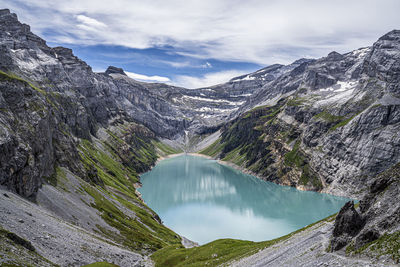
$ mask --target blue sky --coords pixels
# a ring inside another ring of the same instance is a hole
[[[179,54],[177,49],[170,47],[159,47],[143,49],[136,49],[127,47],[110,45],[94,45],[88,46],[80,45],[62,44],[65,46],[72,48],[75,54],[89,63],[92,67],[94,71],[103,71],[110,65],[121,67],[135,78],[141,77],[130,73],[145,75],[142,80],[172,83],[175,81],[179,81],[184,85],[192,87],[197,87],[197,86],[190,86],[197,81],[184,82],[183,77],[207,77],[207,74],[218,73],[226,73],[226,80],[241,74],[251,72],[264,66],[253,62],[231,61],[227,61],[209,58],[196,58]],[[201,79],[197,82],[199,87],[203,85]],[[60,44],[54,43],[49,43],[50,46],[55,46]],[[214,83],[208,84],[213,85]]]
[[[208,86],[226,81],[233,77],[276,63],[286,64],[303,57],[314,58],[324,56],[333,50],[342,53],[370,45],[385,33],[400,26],[400,0],[338,0],[334,1],[312,0],[167,0],[115,0],[111,1],[93,0],[0,0],[0,6],[16,13],[21,21],[30,25],[33,32],[45,39],[51,47],[60,45],[74,49],[75,54],[87,62],[96,71],[103,71],[110,65],[124,68],[130,76],[140,80],[165,82],[190,88]]]

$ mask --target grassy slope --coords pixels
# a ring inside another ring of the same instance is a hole
[[[336,214],[335,214],[324,219],[307,226],[294,232],[276,239],[260,242],[255,242],[231,239],[220,239],[198,247],[186,249],[181,246],[170,246],[155,252],[151,257],[157,267],[188,266],[196,267],[197,266],[216,266],[251,255],[263,249],[287,239],[298,233],[299,233],[319,223],[322,223],[327,221],[331,221],[335,218]]]
[[[389,255],[392,259],[392,260],[398,264],[400,263],[400,231],[396,231],[390,234],[386,233],[380,237],[378,239],[367,244],[355,251],[355,254],[363,254],[366,250],[368,255],[374,256],[378,259],[383,255]]]
[[[171,147],[161,142],[162,141],[155,140],[154,142],[153,140],[153,144],[157,149],[157,151],[160,156],[164,156],[181,153],[183,151]]]
[[[95,203],[90,205],[99,210],[102,217],[109,225],[119,230],[119,235],[105,230],[99,227],[100,232],[135,251],[153,251],[172,244],[180,244],[180,239],[175,233],[164,226],[157,221],[158,216],[139,199],[135,193],[136,190],[134,184],[139,182],[138,171],[131,166],[122,163],[126,159],[122,159],[115,151],[111,150],[108,142],[113,142],[113,140],[120,137],[110,135],[109,141],[94,144],[86,140],[82,140],[80,147],[82,161],[87,168],[91,167],[95,168],[99,177],[104,183],[104,187],[95,184],[89,185],[82,185],[85,192],[94,198]],[[123,154],[129,158],[133,157],[137,155],[143,163],[149,164],[153,164],[157,157],[154,146],[149,143],[144,141],[136,140],[138,145],[135,154]],[[118,202],[135,213],[136,217],[132,218],[124,214],[113,201]],[[118,141],[123,146],[127,145],[121,137]],[[138,165],[141,169],[144,165]]]

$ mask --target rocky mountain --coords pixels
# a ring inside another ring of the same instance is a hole
[[[51,266],[55,264],[79,266],[96,261],[115,262],[122,266],[142,266],[150,263],[147,256],[157,251],[155,258],[165,252],[178,251],[178,260],[189,258],[181,244],[182,238],[164,226],[156,214],[144,204],[135,189],[140,186],[139,174],[150,169],[159,157],[184,151],[197,151],[230,162],[251,171],[262,179],[307,190],[321,191],[361,199],[359,208],[355,209],[352,203],[347,204],[338,215],[335,223],[325,227],[330,239],[330,249],[317,251],[347,251],[349,255],[392,255],[391,263],[398,260],[398,246],[399,217],[398,194],[398,165],[400,155],[400,31],[390,31],[371,46],[343,54],[333,52],[321,59],[300,59],[288,65],[272,65],[252,73],[231,79],[226,83],[205,88],[189,89],[158,83],[142,83],[131,78],[120,68],[111,66],[103,73],[96,73],[67,47],[48,47],[45,41],[31,32],[29,26],[18,21],[17,16],[4,8],[0,13],[0,187],[0,263]],[[253,253],[278,241],[259,244],[235,243],[242,253]],[[283,238],[293,242],[304,242],[297,236]],[[206,254],[221,263],[224,258]],[[225,246],[225,241],[215,241],[217,246]],[[392,252],[388,252],[387,246],[394,247]]]
[[[334,51],[322,59],[304,61],[292,70],[267,83],[247,100],[236,113],[238,117],[223,126],[219,140],[203,152],[227,160],[232,161],[251,170],[267,180],[308,190],[317,190],[350,196],[359,196],[359,191],[363,189],[367,180],[400,161],[399,140],[400,114],[399,81],[400,31],[392,31],[379,39],[372,47],[364,48],[342,55]]]
[[[307,190],[315,190],[362,199],[357,210],[350,201],[343,207],[332,226],[328,222],[320,223],[304,237],[293,237],[284,248],[269,249],[240,262],[239,266],[253,265],[258,266],[290,264],[292,258],[280,254],[289,251],[298,257],[297,262],[305,267],[323,264],[363,266],[372,262],[340,259],[333,255],[327,255],[326,251],[339,251],[351,256],[373,258],[374,264],[386,263],[390,265],[399,262],[399,216],[398,193],[400,125],[400,30],[394,30],[383,36],[370,47],[363,48],[342,55],[334,51],[324,58],[304,62],[292,70],[265,84],[248,99],[232,116],[233,120],[222,126],[219,133],[204,139],[201,153],[232,162],[251,171],[262,179]],[[303,244],[308,240],[314,240],[319,245],[312,247]],[[325,236],[321,232],[321,226],[330,234]]]

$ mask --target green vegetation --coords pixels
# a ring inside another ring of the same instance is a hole
[[[29,86],[36,91],[45,97],[46,100],[53,108],[58,109],[57,105],[51,100],[48,93],[44,90],[36,86],[31,82],[27,81],[20,77],[12,73],[8,73],[1,71],[0,72],[0,81],[18,81],[23,83]],[[45,107],[40,107],[41,110],[45,109],[43,108]]]
[[[155,213],[138,199],[135,193],[134,183],[138,182],[138,176],[135,170],[123,164],[117,154],[105,152],[105,145],[91,143],[87,140],[82,140],[80,145],[81,159],[85,167],[90,171],[92,167],[96,169],[98,177],[103,181],[105,185],[111,187],[113,190],[106,190],[100,186],[90,185],[82,185],[83,190],[94,198],[94,202],[91,206],[99,210],[102,218],[111,226],[119,230],[119,234],[107,230],[98,226],[100,232],[110,238],[134,250],[138,251],[147,250],[154,251],[163,247],[175,244],[180,244],[180,238],[173,232],[158,222]],[[120,204],[132,211],[134,215],[129,216],[121,210]],[[148,153],[147,157],[152,157],[153,153]]]
[[[305,104],[306,103],[306,99],[305,98],[297,97],[293,97],[293,98],[288,101],[287,100],[287,105],[290,106],[300,106]]]
[[[336,129],[344,126],[348,124],[352,119],[358,115],[358,114],[355,115],[347,119],[343,120],[330,128],[329,130],[332,131],[336,130]]]
[[[43,94],[45,94],[45,91],[35,86],[30,82],[27,81],[16,75],[12,73],[6,73],[2,71],[0,71],[0,81],[5,81],[3,80],[12,81],[16,80],[18,81],[30,86],[30,87],[39,92]]]
[[[131,196],[124,194],[124,198],[116,195],[112,195],[105,190],[101,195],[101,191],[90,186],[83,186],[84,190],[93,197],[95,202],[92,206],[100,211],[102,218],[111,226],[119,230],[119,234],[109,231],[98,226],[98,228],[102,233],[133,250],[140,251],[143,249],[153,251],[172,244],[176,244],[180,243],[180,239],[170,230],[157,222],[149,208],[147,210],[138,207],[139,203]],[[115,200],[123,204],[127,208],[134,212],[135,217],[130,217],[119,209],[114,201]]]
[[[232,162],[235,164],[239,166],[242,166],[246,161],[246,156],[244,153],[240,153],[243,147],[241,146],[240,146],[226,154],[224,158],[221,160],[226,161]]]
[[[282,103],[272,106],[264,106],[258,107],[250,111],[243,116],[228,125],[226,129],[222,134],[219,143],[218,150],[221,150],[220,157],[223,158],[227,157],[227,159],[233,157],[232,153],[238,152],[240,156],[244,154],[247,167],[254,164],[258,159],[256,158],[259,154],[266,155],[268,151],[264,142],[263,138],[260,138],[271,125],[272,122],[277,116],[281,110]],[[239,150],[235,151],[238,147],[242,148]],[[241,163],[244,160],[240,159]],[[228,155],[231,151],[231,155]]]
[[[316,119],[321,119],[330,123],[335,123],[329,130],[329,131],[333,131],[348,124],[350,121],[360,113],[358,113],[348,118],[347,118],[344,116],[339,116],[333,115],[327,111],[325,110],[320,113],[314,116],[313,118]]]
[[[261,242],[257,242],[229,239],[220,239],[198,247],[186,249],[181,246],[170,246],[155,252],[151,257],[157,267],[188,266],[194,267],[199,266],[216,266],[230,262],[253,254],[265,248],[283,241],[298,233],[303,231],[317,224],[325,221],[329,221],[335,218],[336,214],[335,214],[328,217],[289,234],[276,239]]]
[[[114,129],[115,133],[110,130],[107,130],[109,137],[104,144],[108,153],[110,153],[113,157],[121,160],[124,165],[132,169],[137,173],[141,173],[149,170],[155,163],[158,157],[155,145],[153,144],[155,141],[148,129],[133,123],[127,123],[129,124],[119,125]]]
[[[98,149],[89,141],[82,139],[80,146],[81,155],[81,160],[87,170],[90,171],[94,168],[97,170],[97,175],[106,185],[110,186],[115,187],[119,190],[123,191],[128,190],[132,190],[133,186],[130,184],[138,182],[138,176],[135,170],[125,166],[120,162],[116,160],[102,150]]]
[[[220,154],[224,146],[225,145],[221,144],[221,138],[219,138],[212,144],[206,148],[198,152],[201,154],[207,155],[212,157],[216,157],[219,153]]]
[[[56,178],[56,186],[57,186],[66,192],[69,192],[69,190],[67,185],[68,181],[67,177],[66,172],[64,169],[59,166],[57,166],[55,170],[56,170],[55,174],[54,174]]]
[[[393,261],[398,264],[400,261],[400,231],[389,234],[386,233],[380,237],[378,239],[367,244],[353,252],[356,254],[361,254],[367,250],[369,251],[368,255],[369,254],[375,255],[377,259],[383,255],[390,255]],[[349,252],[353,251],[354,248],[350,247]],[[347,253],[347,247],[346,250]]]
[[[303,156],[303,155],[299,149],[300,147],[300,140],[297,140],[293,148],[290,152],[286,153],[284,157],[285,163],[290,166],[294,165],[298,167],[302,167],[304,164],[305,160]]]
[[[269,246],[275,243],[274,241],[256,242],[238,240],[228,239],[220,239],[199,247],[186,249],[181,246],[171,246],[158,251],[151,256],[156,264],[156,267],[161,266],[215,266],[227,262],[236,258],[253,254],[260,250]]]
[[[345,250],[346,255],[350,255],[350,253],[354,251],[354,240],[352,240],[349,245],[348,244]]]
[[[284,175],[292,168],[300,168],[302,175],[300,179],[302,184],[310,184],[317,188],[321,188],[322,186],[317,176],[313,174],[305,156],[299,149],[300,141],[296,142],[292,151],[285,155],[286,149],[282,148],[282,142],[291,142],[297,139],[300,133],[292,128],[287,128],[285,124],[275,123],[277,118],[286,102],[281,100],[276,106],[261,106],[247,112],[243,116],[228,124],[224,128],[220,139],[202,151],[199,152],[213,157],[219,156],[222,160],[231,162],[244,167],[262,176],[267,176],[275,175],[279,177]],[[286,165],[282,167],[280,163],[275,160],[282,156]],[[283,167],[285,172],[281,171]]]
[[[60,167],[58,166],[55,167],[55,172],[49,177],[42,177],[45,179],[47,183],[55,187],[58,186],[65,190],[66,191],[68,191],[65,185],[66,180],[67,180],[65,171]]]
[[[324,120],[328,122],[337,122],[343,120],[344,117],[342,116],[338,116],[330,114],[328,111],[325,110],[320,113],[314,116],[313,118],[316,119],[320,119]]]
[[[318,177],[313,173],[310,167],[306,158],[303,153],[300,149],[300,140],[297,140],[292,150],[289,152],[285,154],[284,159],[285,164],[289,166],[295,166],[301,170],[302,172],[299,180],[299,184],[304,185],[311,183],[311,185],[315,187],[316,189],[320,189],[322,188],[322,184]]]
[[[178,150],[169,146],[165,144],[160,141],[153,141],[154,146],[160,150],[163,154],[164,155],[168,155],[177,154],[182,152],[182,150]]]

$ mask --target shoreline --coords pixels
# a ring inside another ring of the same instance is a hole
[[[187,154],[188,153],[183,152],[182,153],[172,154],[158,157],[156,161],[152,167],[148,171],[138,174],[139,176],[139,182],[134,184],[135,189],[135,193],[142,202],[147,206],[146,201],[142,198],[142,194],[137,190],[142,187],[141,179],[141,175],[152,170],[160,161],[167,159],[176,157]],[[185,248],[189,248],[198,247],[199,245],[198,243],[189,239],[178,233],[177,233],[172,229],[165,225],[161,219],[160,217],[161,223],[162,225],[167,228],[174,232],[181,237],[181,243]],[[154,210],[153,212],[158,215]]]
[[[334,194],[330,192],[327,192],[323,189],[322,191],[318,191],[308,190],[303,186],[298,186],[294,187],[289,185],[281,184],[266,180],[261,176],[245,168],[228,161],[224,161],[220,159],[216,159],[210,156],[202,154],[196,153],[187,153],[188,155],[197,156],[217,161],[217,163],[230,167],[234,169],[242,172],[245,174],[250,175],[256,177],[256,178],[266,182],[270,182],[281,186],[285,186],[297,189],[297,190],[311,192],[315,192],[323,194],[327,194],[332,196],[341,197],[357,200],[358,202],[358,199],[345,195],[338,194]]]
[[[186,152],[181,152],[183,153],[172,154],[164,156],[162,156],[158,157],[156,161],[154,166],[152,166],[152,168],[150,170],[158,163],[163,160],[167,159],[172,158],[186,154],[184,153]]]
[[[281,184],[270,181],[265,180],[263,177],[247,169],[234,163],[228,161],[224,161],[220,159],[216,159],[212,157],[207,155],[194,152],[181,152],[183,153],[171,154],[163,157],[159,157],[155,163],[155,165],[151,167],[150,172],[154,166],[161,161],[166,159],[173,158],[178,156],[187,155],[195,156],[204,158],[214,160],[218,163],[232,168],[236,170],[240,171],[245,174],[253,176],[260,180],[273,183],[282,186],[287,186],[302,191],[307,191],[321,193],[339,197],[343,197],[356,200],[358,199],[356,198],[345,195],[339,194],[334,194],[330,192],[326,192],[324,189],[320,191],[307,190],[305,187],[301,186],[297,186],[295,187],[288,185]],[[139,184],[140,184],[136,189],[141,188],[141,183],[139,178]],[[140,176],[144,173],[142,173],[138,175],[140,179]],[[136,190],[136,192],[141,193]]]
[[[262,177],[251,171],[234,163],[228,161],[224,161],[220,159],[216,159],[210,156],[202,154],[196,153],[187,153],[187,154],[195,156],[197,156],[209,159],[216,160],[219,164],[223,165],[228,166],[236,170],[238,170],[246,174],[254,176],[261,180],[265,181]]]
[[[253,176],[263,181],[270,182],[264,179],[260,176],[249,170],[234,163],[228,161],[224,161],[220,159],[216,159],[210,156],[198,153],[192,152],[187,153],[183,151],[182,153],[172,154],[165,156],[160,156],[156,161],[149,171],[151,171],[157,164],[163,160],[185,155],[195,156],[216,161],[219,164],[230,167],[245,174]],[[196,242],[188,239],[184,236],[177,233],[181,239],[181,244],[186,248],[191,248],[201,246]],[[142,185],[140,181],[141,175],[145,173],[141,173],[139,176],[139,182],[135,184],[135,193],[144,204],[147,205],[141,194],[138,190]],[[287,186],[302,191],[306,191],[315,192],[317,191],[306,190],[301,188],[293,187],[288,185],[284,185],[272,182],[277,185],[283,186]],[[163,221],[161,221],[162,225],[163,225],[172,231],[174,230],[165,225]],[[339,196],[324,192],[317,192],[322,193],[334,196]],[[338,197],[343,197],[342,195]]]

